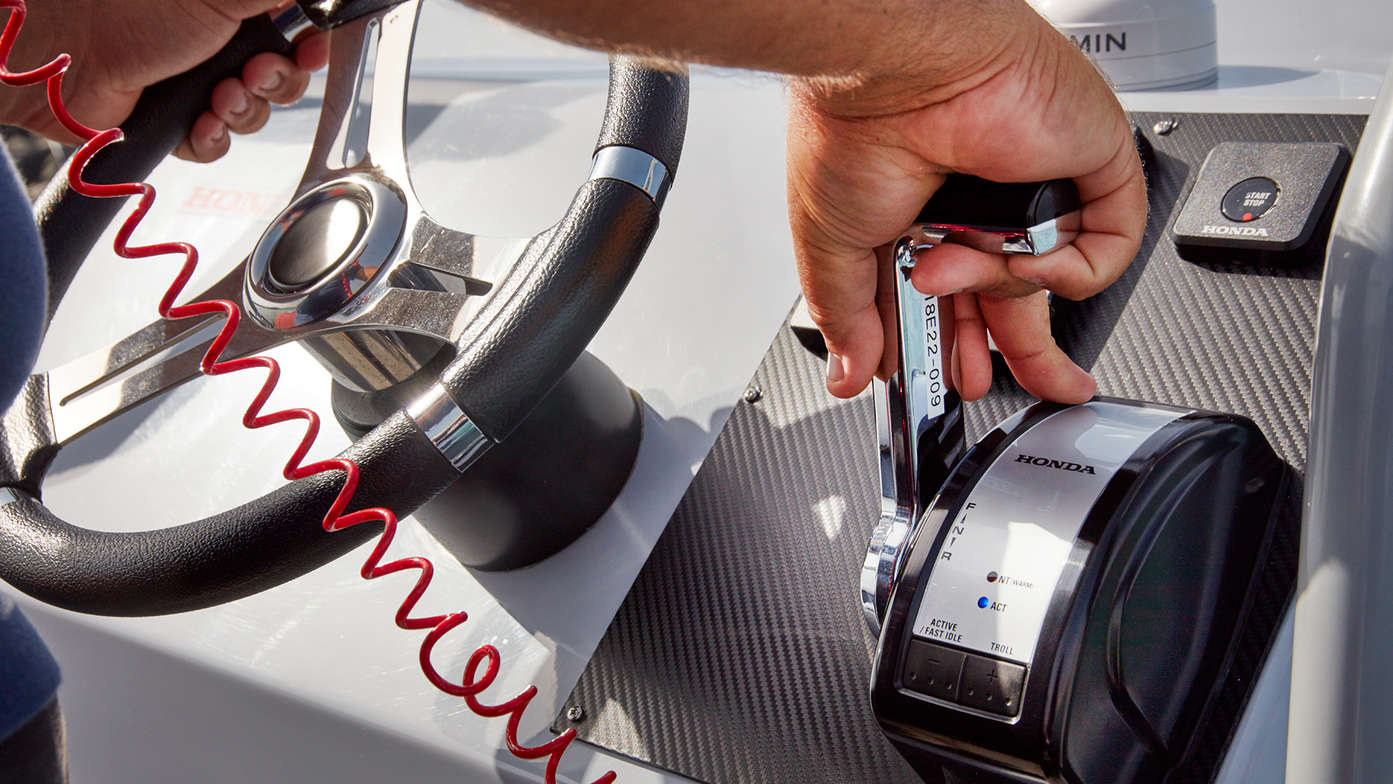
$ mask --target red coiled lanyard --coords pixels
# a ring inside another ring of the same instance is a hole
[[[245,428],[253,429],[297,419],[306,422],[305,434],[283,468],[283,476],[291,481],[330,471],[344,472],[343,486],[321,523],[326,532],[340,531],[368,521],[382,522],[383,533],[359,572],[367,580],[415,567],[421,574],[394,616],[397,627],[408,630],[430,629],[420,647],[419,664],[427,679],[443,692],[463,698],[472,712],[484,717],[508,716],[505,739],[509,751],[521,759],[548,758],[544,781],[554,784],[561,757],[577,733],[572,727],[546,743],[531,747],[518,742],[519,722],[538,689],[532,684],[511,700],[495,705],[486,704],[477,697],[497,679],[502,654],[492,645],[480,645],[468,659],[459,683],[447,680],[431,663],[431,653],[439,641],[469,617],[462,611],[420,618],[409,615],[433,578],[433,564],[419,555],[382,563],[395,535],[398,520],[391,510],[379,507],[343,514],[356,489],[360,469],[350,460],[337,458],[301,465],[317,436],[320,422],[317,413],[305,408],[261,412],[281,373],[277,361],[265,356],[220,359],[240,323],[240,305],[228,300],[210,300],[174,306],[197,266],[198,252],[190,243],[172,242],[131,246],[128,241],[153,204],[156,190],[148,183],[92,184],[81,179],[85,165],[98,151],[125,138],[119,127],[100,131],[81,125],[65,108],[61,92],[63,76],[72,58],[63,53],[39,68],[21,73],[10,72],[6,63],[26,17],[25,0],[0,0],[0,11],[11,11],[0,40],[0,83],[20,87],[45,82],[49,107],[62,126],[85,142],[67,166],[72,190],[86,197],[113,198],[139,195],[137,206],[120,227],[113,246],[118,256],[129,260],[182,253],[186,260],[158,304],[158,313],[165,319],[182,319],[220,312],[227,318],[199,364],[205,375],[216,375],[263,367],[267,377],[241,419]],[[608,784],[617,778],[615,771],[607,771],[592,784]]]

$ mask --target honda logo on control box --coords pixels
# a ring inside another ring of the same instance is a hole
[[[1216,225],[1204,225],[1201,231],[1202,234],[1244,237],[1270,237],[1268,230],[1263,228],[1232,226]]]
[[[1022,454],[1016,457],[1015,462],[1069,471],[1096,475],[1095,468],[1090,465]]]

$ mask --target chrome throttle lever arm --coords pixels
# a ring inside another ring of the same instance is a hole
[[[1003,184],[963,175],[951,175],[925,206],[917,219],[893,246],[892,255],[898,369],[886,382],[874,381],[881,494],[881,515],[870,539],[861,575],[860,598],[868,625],[876,635],[901,568],[901,559],[918,521],[965,448],[961,406],[957,395],[947,389],[943,360],[938,297],[922,295],[909,281],[921,250],[951,241],[994,253],[1044,255],[1071,242],[1079,230],[1080,199],[1072,180]]]

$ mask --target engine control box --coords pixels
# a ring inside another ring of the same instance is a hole
[[[1009,418],[967,451],[916,528],[885,617],[872,674],[871,704],[883,730],[927,781],[1112,783],[1212,780],[1295,584],[1298,519],[1295,473],[1277,457],[1257,427],[1243,417],[1098,397],[1078,407],[1039,403]]]

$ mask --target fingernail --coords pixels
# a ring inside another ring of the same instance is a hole
[[[1045,287],[1046,283],[1043,277],[1033,276],[1022,276],[1021,279],[1034,285],[1043,288]]]
[[[827,379],[829,383],[836,383],[845,378],[846,372],[843,358],[838,354],[829,352],[827,370]]]
[[[245,92],[240,92],[229,111],[233,116],[241,116],[247,113],[250,107],[250,102],[248,96]]]
[[[223,126],[219,126],[209,137],[211,142],[219,143],[225,140],[227,136],[227,129]]]
[[[284,82],[284,76],[279,72],[274,72],[259,84],[259,89],[264,92],[271,92],[279,88]]]

